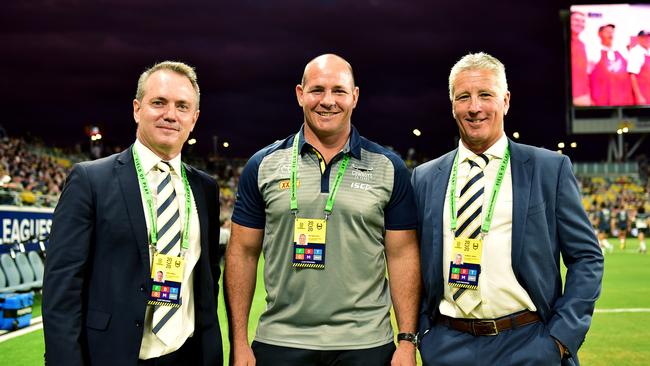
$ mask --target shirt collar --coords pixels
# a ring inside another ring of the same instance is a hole
[[[508,143],[505,133],[502,133],[502,136],[491,146],[483,153],[491,158],[501,159],[504,157],[505,149]],[[466,147],[464,145],[460,140],[458,149],[459,159],[458,158],[459,163],[465,162],[467,158],[471,158],[477,155]]]
[[[350,136],[347,141],[342,150],[345,153],[350,153],[350,155],[358,159],[362,158],[360,155],[361,149],[361,139],[359,134],[356,128],[352,124]],[[312,147],[309,143],[306,142],[304,135],[304,124],[300,127],[299,136],[299,143],[298,147],[301,154],[305,153],[305,151],[309,151]]]
[[[134,147],[139,156],[145,175],[158,163],[163,160],[137,139],[135,140]],[[181,154],[179,154],[172,159],[168,161],[173,170],[180,176],[181,162]]]

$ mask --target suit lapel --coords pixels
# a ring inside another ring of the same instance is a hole
[[[204,190],[199,175],[191,166],[184,164],[196,207],[199,219],[201,249],[202,253],[207,253],[209,248],[207,244],[208,240],[208,234],[207,230],[208,226],[208,215]]]
[[[518,144],[509,140],[511,156],[511,168],[512,180],[513,202],[512,225],[512,264],[515,274],[518,274],[519,259],[521,255],[523,246],[523,237],[527,216],[527,211],[529,204],[533,163],[530,159],[529,153]]]
[[[457,148],[443,157],[434,175],[430,189],[433,195],[432,212],[432,216],[433,237],[435,238],[433,242],[433,250],[434,258],[443,258],[443,232],[447,229],[443,227],[444,215],[449,213],[444,211],[444,203],[446,198],[447,188],[450,176],[455,155],[457,154]],[[438,263],[435,267],[434,279],[443,279],[442,267],[442,263]]]
[[[134,163],[132,154],[133,144],[130,148],[122,152],[118,158],[114,168],[124,200],[126,209],[126,213],[132,228],[141,257],[143,267],[145,270],[145,274],[148,278],[150,266],[149,262],[148,235],[142,202],[140,188]]]

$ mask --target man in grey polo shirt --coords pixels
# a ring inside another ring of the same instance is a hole
[[[415,365],[415,331],[420,288],[419,251],[414,229],[416,225],[413,193],[409,181],[409,173],[402,161],[388,150],[362,137],[351,124],[351,115],[359,96],[350,64],[339,56],[328,54],[312,59],[305,68],[301,84],[296,86],[297,99],[304,112],[304,123],[300,131],[257,152],[248,162],[240,179],[235,209],[232,218],[232,232],[226,255],[225,284],[231,331],[231,357],[235,365],[389,365]],[[265,264],[264,273],[267,307],[261,317],[252,347],[248,343],[248,318],[255,286],[257,263],[263,249]],[[397,350],[394,344],[390,316],[391,297],[399,328]],[[390,279],[386,279],[386,265]]]

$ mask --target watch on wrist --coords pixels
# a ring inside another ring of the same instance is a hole
[[[414,344],[416,347],[418,346],[419,338],[417,333],[399,333],[397,336],[398,343],[400,341],[407,341]]]

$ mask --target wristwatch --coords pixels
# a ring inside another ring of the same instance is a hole
[[[419,338],[417,333],[399,333],[397,336],[398,343],[400,341],[407,341],[412,343],[417,347],[419,342]]]

